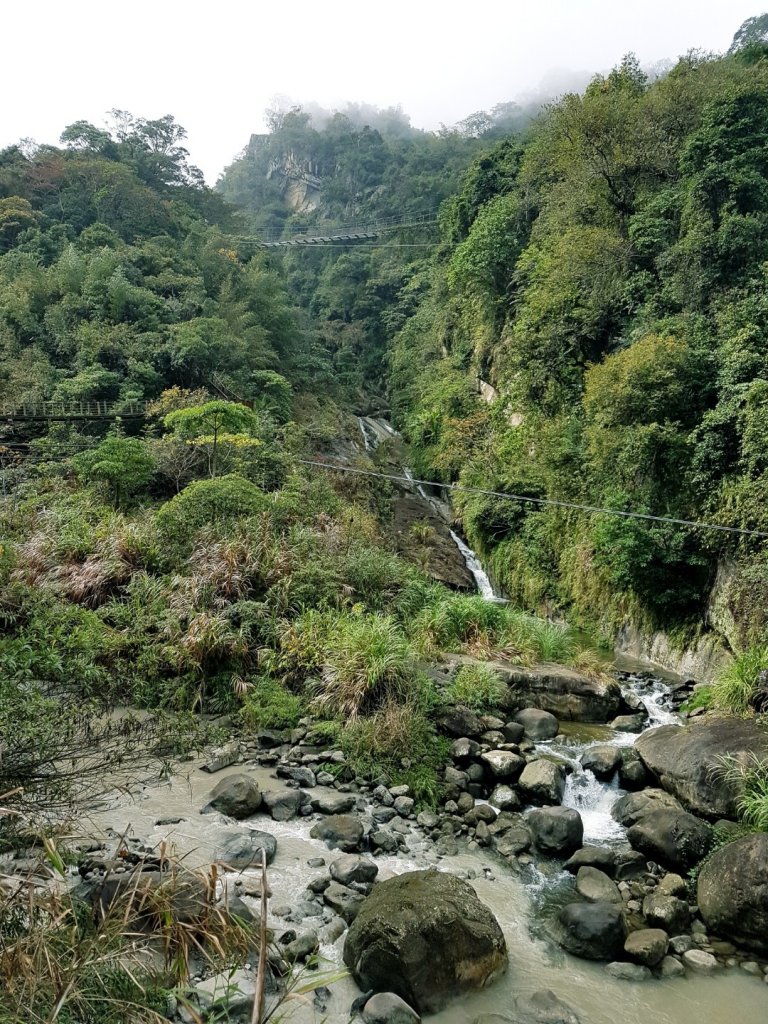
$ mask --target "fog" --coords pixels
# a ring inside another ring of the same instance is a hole
[[[33,5],[2,5],[4,104],[0,125],[0,148],[25,137],[54,144],[64,126],[81,118],[101,126],[107,110],[117,107],[151,119],[171,112],[187,129],[190,155],[211,184],[252,133],[265,130],[264,111],[280,96],[334,110],[351,100],[384,108],[402,106],[414,127],[433,129],[508,100],[528,101],[583,86],[593,72],[607,70],[632,50],[646,67],[696,48],[719,52],[727,49],[740,23],[763,10],[756,0],[643,0],[635,4],[610,0],[479,0],[471,5],[455,0],[389,0],[388,4],[343,0],[294,0],[289,4],[221,0],[212,6],[174,0],[136,0],[130,5],[111,5],[95,0],[43,1]]]

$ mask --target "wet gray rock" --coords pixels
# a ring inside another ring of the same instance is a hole
[[[560,804],[565,790],[565,771],[561,765],[544,758],[527,763],[518,781],[518,789],[524,801],[539,804]]]
[[[258,830],[238,831],[233,830],[220,832],[213,860],[227,865],[234,870],[261,866],[262,860],[262,850],[266,856],[266,864],[272,864],[277,848],[277,841],[271,834]]]
[[[458,738],[477,738],[485,731],[478,714],[463,706],[458,705],[445,708],[436,716],[436,724],[440,730],[450,736]]]
[[[636,713],[634,714],[617,716],[610,724],[614,731],[632,733],[639,733],[644,727],[647,715],[642,713]]]
[[[523,740],[525,732],[524,727],[518,722],[508,722],[503,725],[501,730],[505,738],[506,742],[517,744]]]
[[[652,788],[636,793],[631,793],[621,798],[613,804],[611,811],[612,817],[628,828],[634,825],[646,814],[661,809],[671,809],[680,811],[683,809],[679,801],[673,796],[659,789]]]
[[[685,970],[680,960],[673,956],[667,955],[662,960],[659,966],[659,975],[663,978],[672,978],[684,975]]]
[[[398,814],[403,817],[406,817],[411,814],[415,805],[415,802],[412,798],[405,795],[400,795],[395,798],[394,804],[394,808]]]
[[[366,884],[374,882],[379,871],[378,865],[364,857],[349,854],[339,857],[330,863],[330,874],[333,880],[347,886],[353,883],[361,883]]]
[[[637,739],[636,750],[647,768],[664,789],[676,795],[688,810],[709,819],[737,817],[738,786],[725,781],[713,770],[722,755],[733,755],[745,760],[753,755],[768,760],[768,732],[754,720],[708,716],[691,722],[683,727],[665,726],[650,730]]]
[[[628,830],[627,837],[632,846],[650,859],[670,868],[686,871],[703,859],[711,847],[713,835],[712,826],[685,811],[661,808],[645,814]]]
[[[317,784],[317,780],[314,772],[309,768],[305,766],[294,766],[278,765],[276,774],[280,778],[284,778],[289,779],[297,783],[301,788],[314,788]]]
[[[616,884],[607,874],[595,867],[589,866],[584,866],[579,868],[576,878],[576,890],[582,897],[590,902],[607,902],[619,904],[623,903],[622,897]]]
[[[609,745],[599,745],[588,748],[582,755],[580,761],[583,768],[591,771],[599,779],[608,779],[614,774],[621,761],[621,752],[619,748]]]
[[[221,770],[233,764],[239,759],[240,753],[240,746],[238,741],[231,741],[213,750],[210,754],[206,762],[201,766],[201,770],[212,774]]]
[[[570,1006],[560,999],[550,990],[539,990],[528,996],[518,997],[515,1002],[515,1023],[526,1024],[580,1024],[579,1019]]]
[[[597,868],[611,876],[614,870],[616,862],[616,852],[610,848],[590,846],[584,846],[576,851],[564,864],[564,868],[571,873],[577,873],[581,867],[587,866]]]
[[[537,708],[529,707],[521,710],[514,717],[514,721],[523,726],[525,737],[530,740],[537,741],[551,739],[559,733],[559,724],[557,718],[552,714]]]
[[[319,947],[319,940],[318,935],[315,931],[310,931],[298,937],[284,946],[283,953],[285,959],[290,963],[303,963],[317,952]]]
[[[644,765],[634,748],[621,748],[621,759],[618,767],[619,781],[621,787],[631,792],[642,789],[649,785],[649,777]]]
[[[616,979],[634,982],[641,982],[649,980],[653,977],[649,968],[636,963],[631,963],[618,961],[614,961],[606,965],[605,971]]]
[[[487,825],[493,823],[497,817],[497,811],[488,804],[478,804],[465,814],[464,819],[466,823],[472,827],[477,826],[479,822],[483,822]]]
[[[208,802],[203,808],[202,814],[217,812],[236,819],[244,819],[250,817],[257,812],[262,802],[262,795],[258,785],[251,776],[244,774],[235,774],[222,779],[209,793]]]
[[[365,1024],[418,1024],[422,1018],[403,1000],[393,992],[381,992],[371,997],[365,1004],[362,1011],[362,1017]]]
[[[737,840],[715,851],[700,870],[697,886],[697,898],[702,918],[710,931],[762,954],[768,954],[768,833],[756,833]]]
[[[636,930],[627,937],[624,947],[625,952],[629,958],[648,967],[653,967],[662,961],[666,954],[669,946],[669,937],[666,931],[656,928]]]
[[[360,988],[396,993],[421,1014],[436,1012],[455,996],[486,985],[507,968],[507,951],[503,934],[493,914],[479,899],[468,884],[449,874],[435,871],[417,871],[403,874],[378,884],[365,902],[349,930],[344,947],[344,960]]]
[[[303,800],[302,793],[297,789],[266,790],[262,795],[263,803],[269,812],[274,821],[288,821],[298,816]]]
[[[345,852],[355,852],[359,850],[363,839],[364,831],[361,821],[355,816],[342,814],[328,816],[314,825],[309,833],[311,837],[325,841],[331,849],[338,848]]]
[[[338,882],[332,881],[323,894],[323,901],[348,923],[354,921],[366,899],[364,895]]]
[[[511,751],[501,750],[491,750],[481,755],[482,762],[488,767],[492,775],[496,778],[507,780],[517,779],[525,766],[525,760],[518,754]]]
[[[462,737],[454,741],[451,746],[451,757],[455,760],[463,762],[471,759],[477,756],[480,751],[480,744],[476,741],[467,737]]]
[[[643,915],[650,927],[663,929],[667,934],[675,936],[684,931],[690,924],[690,911],[687,903],[675,897],[663,895],[652,894],[645,897],[643,901]]]
[[[583,838],[583,823],[580,815],[575,809],[560,807],[546,807],[533,810],[526,820],[534,844],[539,851],[548,855],[565,857],[569,856],[581,845]]]
[[[621,910],[615,903],[575,903],[564,906],[558,916],[557,940],[565,949],[575,955],[586,959],[610,961],[616,960],[623,952],[626,930]]]
[[[342,815],[354,809],[356,802],[354,794],[340,792],[334,789],[328,789],[324,787],[318,787],[311,793],[310,804],[314,812],[330,815]]]
[[[417,815],[416,822],[421,828],[428,829],[432,829],[437,827],[439,823],[439,816],[432,811],[424,810]]]
[[[710,953],[697,949],[692,949],[682,954],[682,962],[685,967],[695,973],[708,975],[713,973],[719,966],[716,957]]]
[[[496,786],[489,798],[489,802],[500,811],[515,811],[520,809],[521,805],[520,799],[516,791],[506,784],[501,784]]]
[[[397,853],[400,847],[400,842],[396,834],[386,830],[380,829],[373,832],[370,837],[371,847],[384,853],[393,854]]]

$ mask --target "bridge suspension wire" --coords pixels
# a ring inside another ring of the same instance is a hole
[[[630,519],[657,522],[664,524],[759,538],[768,540],[768,532],[710,523],[622,510],[553,499],[538,498],[486,489],[419,479],[367,470],[315,460],[297,459],[300,464],[332,471],[380,479],[424,487],[433,487],[446,491],[472,494],[543,506],[548,506],[614,516]]]

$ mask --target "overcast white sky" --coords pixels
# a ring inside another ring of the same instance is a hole
[[[632,49],[645,64],[696,48],[725,51],[742,21],[768,8],[767,0],[387,0],[223,0],[204,4],[196,0],[135,0],[122,4],[101,0],[39,0],[27,3],[0,0],[3,106],[0,118],[0,148],[26,137],[55,144],[63,127],[80,118],[102,125],[106,111],[116,106],[151,119],[170,112],[188,131],[188,148],[211,184],[253,131],[263,131],[263,112],[276,93],[333,107],[348,100],[403,106],[416,126],[432,128],[537,89],[553,70],[606,70]]]

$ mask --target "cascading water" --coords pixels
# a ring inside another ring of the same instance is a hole
[[[450,536],[462,556],[466,566],[473,578],[479,594],[485,599],[491,601],[498,601],[502,600],[496,593],[490,580],[475,552],[461,539],[455,531],[450,530]],[[357,419],[367,452],[375,451],[383,437],[395,438],[400,436],[385,419],[359,416]],[[415,492],[437,512],[444,519],[445,513],[439,502],[428,495],[422,484],[416,482],[409,467],[404,466],[403,471]]]
[[[499,600],[494,590],[489,578],[476,555],[452,529],[450,535],[463,557],[468,569],[474,578],[478,591],[483,598],[490,601]]]

